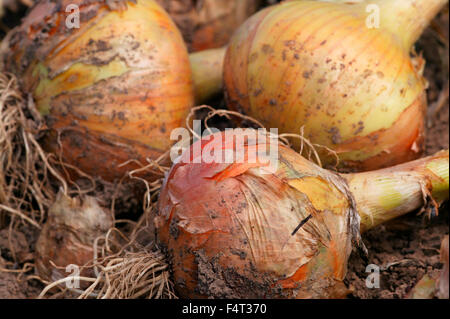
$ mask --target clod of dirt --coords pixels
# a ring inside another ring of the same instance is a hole
[[[40,289],[31,285],[26,281],[19,282],[15,273],[11,273],[5,272],[0,271],[0,299],[20,299],[33,298],[39,294]],[[1,261],[0,266],[1,268]]]
[[[18,263],[23,263],[32,260],[33,258],[26,236],[21,232],[17,231],[13,229],[2,229],[0,232],[0,247],[3,249],[0,249],[1,257],[5,258],[8,260],[13,260]]]

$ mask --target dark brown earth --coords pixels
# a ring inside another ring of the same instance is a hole
[[[27,276],[32,275],[32,271],[25,273],[21,273],[21,270],[27,267],[27,264],[32,263],[34,259],[34,246],[37,239],[38,233],[35,229],[29,226],[21,226],[15,230],[7,228],[0,229],[0,299],[11,298],[34,298],[39,294],[43,286],[38,280],[26,280]],[[8,272],[3,271],[7,268]]]
[[[346,283],[352,291],[350,298],[406,298],[412,289],[425,274],[435,276],[443,267],[440,261],[439,249],[444,236],[449,233],[449,207],[447,202],[441,209],[438,216],[428,219],[415,212],[372,230],[362,236],[369,251],[369,263],[381,266],[380,289],[367,289],[365,282],[369,274],[365,272],[367,263],[354,254],[350,260]],[[429,128],[426,145],[426,154],[431,154],[443,148],[449,148],[449,105],[447,100],[436,113],[432,109],[447,85],[448,96],[448,8],[437,17],[416,46],[417,52],[422,52],[427,62],[425,75],[429,82],[428,98],[430,103]],[[6,268],[17,272],[8,272],[0,271],[0,299],[9,298],[35,298],[44,286],[37,280],[26,277],[33,275],[33,270],[21,275],[20,270],[33,260],[34,246],[39,232],[31,226],[22,225],[13,231],[8,228],[0,229],[0,270]],[[8,28],[17,24],[24,12],[23,6],[16,12],[9,11],[0,22],[0,38]],[[214,106],[224,108],[223,100],[219,99]],[[215,121],[210,126],[222,127],[226,124]]]

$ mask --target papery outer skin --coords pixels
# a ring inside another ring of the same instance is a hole
[[[221,47],[227,44],[236,28],[240,26],[246,19],[258,10],[262,0],[204,0],[200,1],[188,0],[157,0],[170,14],[181,31],[188,46],[189,51],[194,52]]]
[[[414,68],[414,63],[399,36],[384,28],[367,28],[365,6],[359,6],[317,1],[292,1],[267,8],[250,18],[236,33],[231,41],[225,60],[224,79],[229,107],[254,117],[269,128],[278,128],[280,133],[299,133],[303,125],[306,137],[315,143],[329,147],[339,154],[341,168],[359,171],[386,167],[414,159],[420,156],[424,140],[424,119],[426,107],[425,82],[420,72]],[[324,151],[320,154],[326,164],[334,164],[335,158]],[[384,10],[380,15],[393,14]]]
[[[354,239],[359,236],[359,219],[354,207],[354,203],[345,183],[339,176],[318,167],[285,146],[279,145],[278,168],[275,173],[263,174],[264,164],[247,162],[228,164],[216,163],[189,163],[189,155],[184,155],[179,162],[172,167],[165,180],[159,200],[159,212],[155,220],[159,245],[167,250],[172,267],[175,285],[180,297],[199,298],[209,297],[224,298],[313,298],[341,297],[346,293],[342,281],[345,277],[347,261]],[[205,150],[213,145],[226,150],[234,149],[233,143],[221,144],[225,134],[217,132],[211,142],[202,140],[201,149]],[[250,138],[245,148],[248,158],[267,141],[265,136],[260,136],[259,141]],[[313,216],[293,237],[292,234],[297,225],[311,214]],[[215,278],[203,278],[208,275],[205,269],[215,269]],[[209,286],[206,282],[220,288],[215,290]],[[272,141],[271,148],[279,144]],[[193,144],[191,151],[198,145]]]
[[[193,87],[188,54],[180,33],[166,12],[152,0],[125,1],[79,0],[64,0],[54,1],[46,0],[38,3],[24,20],[22,24],[9,35],[9,50],[6,54],[5,65],[22,80],[22,89],[32,95],[38,110],[44,117],[49,130],[42,143],[46,150],[59,154],[58,134],[63,147],[63,160],[89,174],[111,181],[121,178],[125,172],[140,167],[134,163],[118,168],[121,163],[134,159],[144,163],[146,158],[155,159],[171,147],[170,133],[174,128],[182,127],[194,99]],[[70,3],[80,7],[80,28],[68,29],[65,22],[70,13],[64,12]]]
[[[94,255],[93,245],[97,237],[105,235],[108,230],[113,227],[113,218],[111,214],[99,206],[95,198],[91,197],[86,197],[81,200],[78,198],[71,198],[59,192],[54,203],[49,210],[49,216],[47,221],[44,225],[36,243],[36,249],[35,258],[36,268],[41,278],[51,281],[55,281],[74,273],[67,273],[64,268],[69,265],[83,266],[93,261]],[[80,276],[93,275],[92,269],[81,269]],[[51,262],[57,266],[52,266]]]

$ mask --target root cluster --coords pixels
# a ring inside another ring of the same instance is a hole
[[[40,125],[40,120],[37,114],[28,108],[29,104],[20,92],[17,81],[14,77],[8,74],[0,73],[0,228],[6,227],[7,223],[26,222],[36,227],[40,228],[45,219],[46,212],[53,202],[57,193],[57,189],[51,180],[52,175],[61,181],[63,186],[67,187],[59,173],[50,165],[51,155],[45,154],[37,141],[36,135]]]
[[[0,74],[0,228],[13,227],[22,223],[27,223],[40,230],[46,221],[48,212],[56,199],[59,190],[67,195],[75,194],[79,196],[87,195],[94,196],[114,214],[117,202],[123,193],[121,182],[127,178],[142,182],[146,190],[141,202],[143,214],[137,223],[127,220],[114,220],[114,226],[105,234],[97,238],[93,244],[94,252],[92,261],[85,265],[78,265],[83,269],[90,269],[86,273],[95,275],[72,275],[50,282],[36,275],[34,264],[27,263],[19,273],[28,275],[27,279],[38,279],[46,285],[38,298],[176,298],[170,279],[170,271],[164,255],[155,244],[153,218],[157,200],[162,183],[162,179],[151,183],[140,177],[143,171],[156,171],[163,175],[170,169],[159,163],[167,162],[168,152],[156,160],[148,159],[146,164],[138,163],[140,168],[130,172],[116,185],[100,182],[85,174],[75,167],[63,163],[60,157],[45,152],[39,145],[39,135],[45,128],[38,112],[34,108],[31,98],[26,98],[21,93],[16,79],[8,74]],[[259,122],[236,112],[216,110],[206,105],[192,109],[186,123],[192,134],[190,143],[196,136],[190,121],[200,112],[207,112],[206,116],[202,116],[204,129],[211,130],[207,122],[216,116],[239,119],[244,127],[263,127]],[[321,165],[316,149],[318,145],[312,144],[301,134],[276,136],[284,143],[290,146],[290,140],[299,138],[301,147],[299,151],[308,158]],[[72,169],[86,182],[82,183],[72,181],[69,173]],[[75,281],[80,282],[79,286],[72,285]],[[3,267],[0,271],[12,271]],[[126,166],[128,162],[120,164]]]

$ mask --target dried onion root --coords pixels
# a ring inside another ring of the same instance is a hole
[[[165,261],[165,256],[156,250],[147,249],[138,245],[129,245],[128,248],[118,253],[109,255],[108,257],[98,259],[95,265],[97,271],[96,276],[85,277],[83,276],[69,276],[53,282],[45,287],[38,298],[44,298],[51,289],[58,287],[62,290],[62,294],[66,296],[70,293],[80,299],[94,298],[101,299],[135,299],[140,298],[157,299],[162,298],[169,299],[176,298],[169,277],[168,265]],[[75,279],[79,280],[82,284],[83,289],[68,289],[65,284]]]
[[[86,258],[87,263],[82,268],[84,273],[75,276],[71,275],[52,281],[44,288],[39,297],[55,296],[54,289],[59,288],[60,292],[56,294],[68,297],[75,297],[81,299],[91,298],[104,299],[127,299],[146,298],[150,299],[167,298],[176,298],[170,279],[169,267],[164,256],[154,245],[146,233],[144,237],[145,246],[138,242],[139,232],[147,230],[148,223],[144,222],[135,227],[129,238],[115,227],[110,229],[102,235],[96,238],[89,250],[93,251],[94,258]],[[80,287],[76,289],[67,286],[67,282],[72,282],[77,279],[80,283]]]
[[[142,172],[146,170],[154,171],[162,174],[169,169],[162,165],[163,159],[154,161],[150,160],[138,170],[129,172],[129,177],[146,186],[146,192],[142,202],[144,214],[133,227],[129,235],[119,230],[119,225],[132,222],[127,220],[118,220],[112,221],[113,216],[98,206],[93,198],[85,197],[82,201],[70,199],[63,195],[59,195],[59,199],[52,208],[48,223],[45,225],[37,244],[37,268],[47,284],[38,298],[51,297],[82,298],[125,298],[129,299],[140,298],[176,298],[173,290],[168,267],[164,256],[154,244],[154,227],[152,218],[156,200],[161,186],[161,180],[150,182],[140,177]],[[77,275],[68,275],[65,268],[71,264],[79,265],[81,272]],[[67,283],[71,283],[75,280],[79,281],[80,288],[67,287]],[[60,236],[59,240],[55,234]],[[48,274],[52,275],[50,279]]]
[[[39,145],[35,136],[37,129],[37,121],[32,118],[33,110],[28,108],[28,104],[24,99],[19,89],[16,78],[9,74],[1,72],[0,77],[0,226],[4,227],[12,219],[28,223],[39,228],[46,217],[46,213],[56,197],[57,189],[50,179],[56,178],[61,186],[65,185],[64,180],[51,162],[50,156],[46,155]]]
[[[119,267],[105,268],[105,271],[113,271],[123,265],[131,266],[135,263],[143,265],[132,257],[143,259],[151,272],[142,277],[155,282],[155,288],[148,286],[148,297],[164,297],[171,296],[170,283],[161,267],[165,267],[163,262],[159,262],[160,254],[151,251],[145,258],[143,252],[149,250],[142,247],[124,250],[119,257],[117,253],[127,241],[123,240],[113,245],[110,241],[107,249],[93,248],[95,236],[101,231],[103,237],[111,225],[109,219],[114,211],[122,191],[120,183],[115,185],[102,181],[95,180],[73,166],[86,181],[85,185],[69,184],[71,179],[65,179],[59,171],[62,166],[72,167],[63,163],[55,155],[46,153],[39,145],[39,118],[31,101],[25,101],[14,76],[6,73],[0,73],[0,142],[1,152],[0,207],[1,227],[16,227],[19,222],[26,223],[42,230],[36,249],[36,264],[26,263],[21,270],[13,270],[5,264],[0,271],[13,272],[18,274],[18,281],[25,277],[27,280],[36,279],[42,282],[62,289],[57,290],[49,289],[52,297],[66,297],[81,294],[82,290],[67,290],[63,284],[54,285],[54,281],[68,282],[73,280],[62,278],[67,275],[65,266],[72,264],[80,266],[82,270],[81,288],[96,281],[93,265],[93,251],[101,250],[98,260],[110,260],[112,255],[121,259]],[[139,168],[128,173],[128,177],[140,183],[144,182],[147,190],[142,204],[144,211],[151,210],[161,183],[159,180],[150,182],[138,177],[142,169],[162,176],[167,169],[163,164],[166,154],[155,160],[147,159],[145,164],[134,161]],[[81,202],[93,207],[94,211],[101,213],[92,215],[93,219],[80,219],[75,208]],[[94,193],[103,203],[111,204],[111,215],[105,216],[104,208],[100,209],[93,198],[85,197],[89,193]],[[64,210],[66,214],[54,216],[63,204],[73,208]],[[70,199],[68,194],[75,194],[86,200]],[[105,217],[102,223],[95,222],[101,215]],[[37,269],[39,275],[29,275],[32,270]],[[58,187],[62,187],[62,192],[57,196]],[[143,228],[147,229],[147,224],[143,222]],[[145,234],[144,238],[148,241],[149,235]]]

